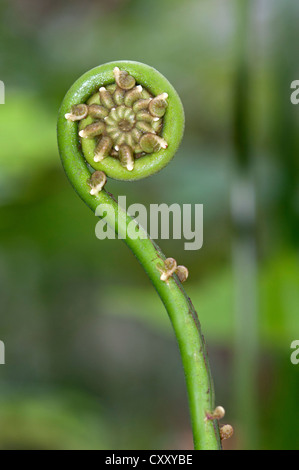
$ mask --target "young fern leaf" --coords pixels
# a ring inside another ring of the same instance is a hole
[[[213,386],[205,343],[197,315],[191,302],[180,283],[187,279],[188,271],[184,266],[177,266],[176,260],[164,256],[160,249],[134,220],[119,206],[115,200],[104,188],[106,177],[121,180],[137,180],[151,175],[159,171],[167,165],[173,157],[181,141],[184,129],[184,112],[179,96],[166,78],[153,68],[141,63],[128,61],[119,61],[105,64],[91,70],[78,79],[65,96],[58,116],[58,144],[63,165],[68,178],[76,191],[94,213],[98,206],[105,204],[105,218],[130,248],[145,270],[164,304],[175,332],[180,351],[186,379],[195,449],[222,449],[218,421],[206,418],[215,410]],[[127,226],[135,224],[141,236],[133,239],[127,234]]]

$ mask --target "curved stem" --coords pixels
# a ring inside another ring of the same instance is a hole
[[[140,227],[145,238],[133,239],[126,235],[127,228],[130,222],[136,223],[128,214],[121,209],[111,195],[104,190],[97,196],[91,196],[87,188],[86,180],[91,176],[83,160],[79,161],[71,158],[64,160],[64,166],[71,182],[85,203],[95,212],[98,206],[105,204],[105,208],[111,208],[107,212],[106,219],[115,229],[117,234],[121,235],[127,245],[132,251],[145,270],[164,304],[175,332],[180,351],[186,379],[195,449],[208,449],[215,450],[221,448],[218,425],[217,421],[205,421],[206,413],[214,410],[214,393],[205,343],[198,318],[191,301],[186,294],[181,284],[176,276],[170,279],[168,284],[160,280],[160,273],[157,268],[157,264],[165,257],[159,248]],[[62,138],[60,145],[61,152],[65,151],[66,142]],[[78,178],[83,181],[78,187]]]
[[[79,81],[79,85],[69,91],[64,100],[59,113],[58,124],[58,143],[63,166],[70,181],[77,193],[97,216],[97,207],[105,210],[105,219],[129,247],[143,267],[160,297],[167,311],[177,339],[186,379],[195,450],[216,450],[221,449],[221,443],[218,422],[205,417],[215,409],[213,386],[205,343],[197,314],[181,283],[176,275],[170,278],[168,284],[160,279],[161,274],[157,267],[165,257],[158,246],[151,240],[149,236],[117,203],[111,194],[103,190],[95,197],[90,194],[87,181],[90,177],[90,172],[82,155],[78,148],[77,127],[75,123],[66,122],[65,115],[74,103],[83,102],[95,88],[93,74],[91,82]],[[132,223],[139,233],[139,237],[133,238],[127,235],[127,230],[129,223],[132,231]]]
[[[126,229],[133,219],[121,209],[108,193],[103,193],[100,197],[102,203],[109,204],[112,212],[107,214],[106,221],[110,218],[112,227],[115,219],[114,214],[117,214],[118,222],[116,226],[116,232],[124,237],[124,241],[132,251],[147,273],[162,301],[167,311],[174,330],[179,346],[185,374],[189,398],[189,402],[194,440],[195,449],[217,449],[219,445],[218,431],[212,422],[205,422],[206,412],[214,409],[214,392],[205,344],[197,314],[177,277],[170,279],[168,284],[160,280],[160,273],[157,268],[157,264],[165,257],[159,248],[139,226],[139,228],[147,238],[132,239],[126,235]]]

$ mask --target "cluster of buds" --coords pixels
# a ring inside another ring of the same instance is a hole
[[[189,274],[188,269],[184,266],[178,266],[176,260],[172,258],[168,258],[164,261],[163,265],[159,264],[158,263],[157,268],[160,272],[161,273],[160,280],[165,282],[168,283],[170,278],[175,274],[176,274],[181,282],[185,282],[187,279]]]
[[[217,406],[213,412],[206,412],[205,421],[206,422],[216,420],[220,420],[224,418],[225,414],[225,409],[221,406]],[[220,427],[220,436],[221,440],[226,440],[232,437],[234,433],[233,427],[231,425],[227,424]]]
[[[163,127],[163,118],[168,105],[168,93],[162,93],[156,97],[140,85],[136,85],[135,78],[116,66],[113,71],[115,83],[104,87],[100,87],[98,93],[92,97],[92,102],[74,105],[64,117],[69,121],[83,121],[79,133],[80,139],[95,139],[94,163],[100,162],[109,156],[118,159],[123,167],[128,171],[133,171],[136,159],[148,154],[154,153],[167,148],[168,144],[161,135]],[[86,124],[84,122],[85,118],[89,118]]]

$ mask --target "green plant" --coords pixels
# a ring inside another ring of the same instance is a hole
[[[221,449],[221,442],[218,421],[224,414],[224,410],[219,406],[215,411],[213,386],[206,348],[199,321],[193,306],[181,284],[188,277],[188,270],[182,266],[178,266],[174,258],[166,258],[159,248],[138,223],[119,207],[112,195],[105,191],[106,176],[122,180],[136,180],[153,174],[165,167],[173,157],[180,143],[184,128],[184,114],[181,102],[176,92],[169,82],[161,74],[151,67],[137,62],[120,61],[102,65],[91,70],[78,79],[65,96],[59,113],[58,124],[58,144],[64,169],[73,187],[86,204],[95,212],[98,206],[105,205],[105,218],[126,243],[143,266],[166,308],[174,329],[180,350],[186,379],[195,449]],[[132,224],[139,237],[128,236],[127,229]],[[230,433],[230,429],[226,427],[222,437],[227,437]]]

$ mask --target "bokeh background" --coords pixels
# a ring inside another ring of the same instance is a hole
[[[162,251],[189,267],[191,275],[186,286],[199,315],[208,346],[216,393],[216,401],[227,409],[225,421],[235,426],[235,436],[224,444],[226,449],[299,449],[298,418],[299,367],[290,363],[290,343],[298,338],[299,272],[298,260],[299,226],[298,152],[299,148],[299,108],[290,104],[290,82],[299,78],[298,55],[299,3],[291,0],[77,0],[2,0],[0,7],[0,78],[6,85],[6,104],[0,106],[0,305],[0,338],[6,344],[6,365],[0,366],[0,449],[192,449],[192,443],[184,378],[177,346],[167,314],[141,267],[121,241],[98,241],[94,234],[96,219],[70,187],[59,160],[56,141],[56,117],[61,100],[72,83],[84,72],[99,64],[118,59],[136,60],[154,66],[169,79],[181,96],[186,114],[185,138],[173,162],[158,175],[136,183],[109,182],[107,188],[116,195],[127,195],[128,203],[204,203],[204,246],[199,252],[183,251],[183,241],[161,240]]]

